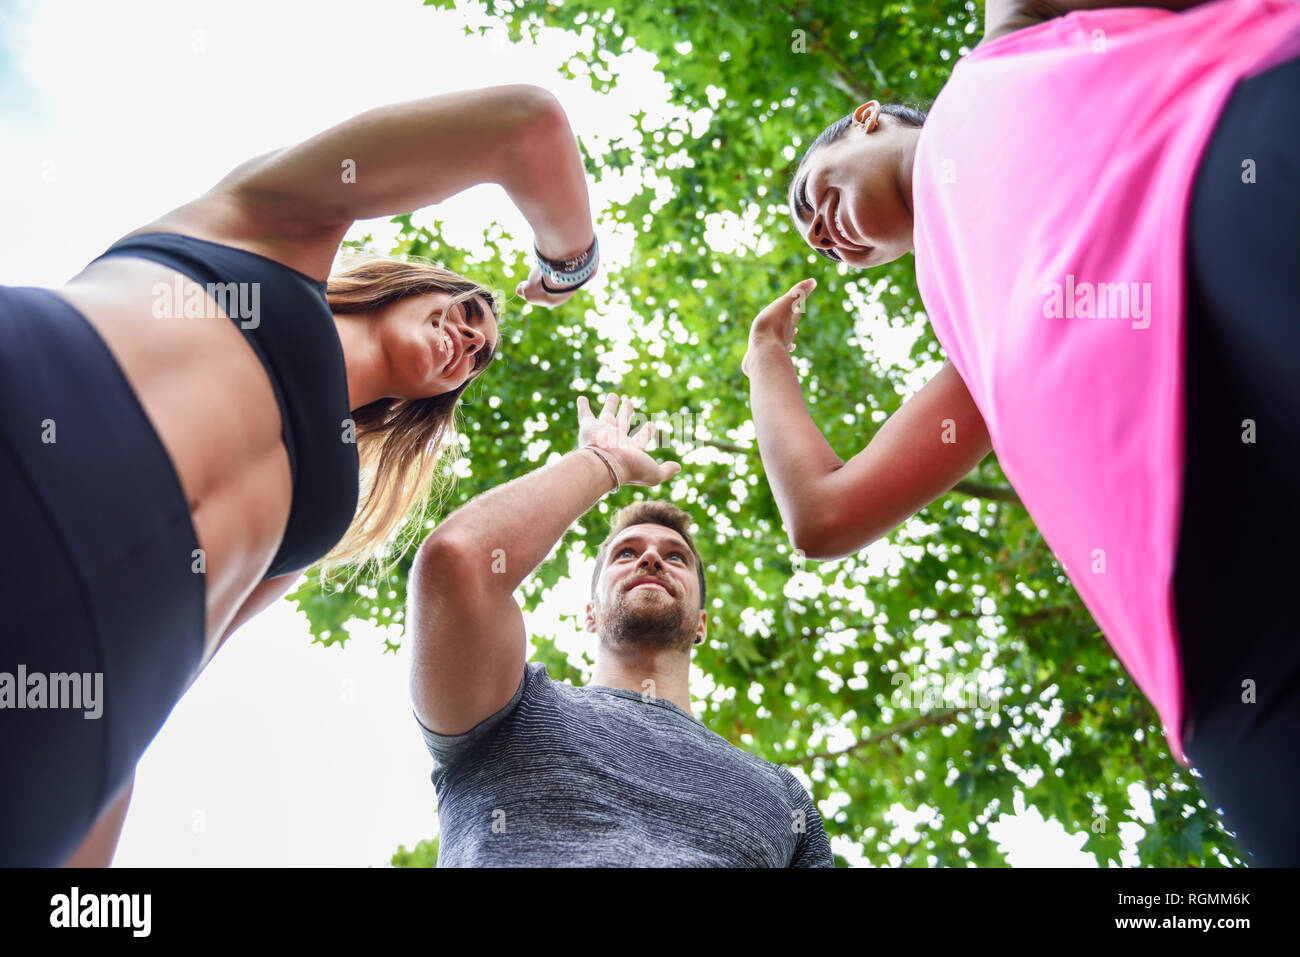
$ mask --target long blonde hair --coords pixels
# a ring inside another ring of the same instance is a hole
[[[352,412],[361,468],[361,491],[357,513],[344,536],[319,565],[325,575],[345,566],[354,566],[353,579],[370,563],[385,566],[401,557],[421,530],[415,529],[395,542],[386,562],[381,559],[382,549],[415,511],[423,512],[433,492],[444,447],[453,429],[457,402],[475,375],[455,390],[437,396],[408,400],[381,398]],[[368,258],[350,263],[327,279],[327,300],[333,313],[343,314],[374,311],[406,297],[438,292],[452,295],[446,310],[463,301],[472,318],[481,308],[495,317],[499,316],[492,290],[429,262]]]

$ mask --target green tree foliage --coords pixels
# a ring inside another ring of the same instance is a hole
[[[738,745],[805,774],[832,836],[857,844],[867,862],[912,865],[1000,865],[1006,862],[987,825],[1013,810],[1014,794],[1079,835],[1103,865],[1120,861],[1120,823],[1137,819],[1127,788],[1138,783],[1151,795],[1154,817],[1138,847],[1143,865],[1198,865],[1240,861],[1192,778],[1168,754],[1154,710],[1131,683],[991,456],[963,485],[889,537],[894,546],[807,567],[792,551],[761,469],[740,364],[752,315],[800,278],[814,275],[820,283],[801,325],[798,356],[810,410],[841,457],[854,455],[908,394],[904,377],[941,357],[921,309],[910,257],[864,275],[818,258],[793,233],[783,199],[798,153],[827,124],[867,98],[926,104],[938,93],[954,62],[980,38],[982,17],[973,3],[716,0],[699,4],[589,0],[487,0],[486,12],[507,22],[513,42],[527,43],[547,26],[573,32],[586,45],[563,69],[604,91],[619,82],[617,57],[638,47],[655,55],[680,116],[658,129],[640,114],[635,138],[615,143],[584,142],[592,177],[634,166],[648,185],[626,203],[601,210],[600,229],[635,232],[635,252],[612,269],[607,298],[576,297],[556,312],[506,310],[500,363],[469,391],[462,418],[469,464],[445,501],[448,509],[573,447],[573,389],[594,393],[611,347],[589,321],[622,304],[632,311],[637,355],[621,379],[598,385],[637,396],[643,409],[681,416],[671,452],[686,468],[660,495],[694,511],[710,579],[711,641],[694,655],[707,680],[695,687],[706,725]],[[320,642],[342,641],[350,617],[401,626],[407,559],[383,584],[344,589],[310,580],[295,594]],[[510,289],[526,264],[501,251],[499,231],[485,235],[491,257],[473,262],[406,218],[394,254],[422,254],[495,287]],[[533,608],[568,567],[567,547],[593,558],[611,510],[644,493],[627,488],[584,520],[522,591]],[[910,358],[886,364],[870,348],[872,324],[915,331]],[[705,235],[720,214],[737,216],[751,238],[735,253],[715,253]],[[578,680],[581,673],[546,634],[536,634],[535,655],[556,676]],[[885,816],[897,805],[935,813],[915,834],[900,833]],[[657,179],[672,185],[665,203],[650,185]]]
[[[419,841],[409,852],[404,845],[399,845],[398,849],[392,856],[390,863],[393,867],[411,868],[432,867],[436,866],[439,842],[439,837]]]

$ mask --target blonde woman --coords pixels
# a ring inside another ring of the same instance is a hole
[[[499,340],[491,290],[447,271],[423,264],[377,261],[329,275],[339,244],[354,220],[407,213],[484,182],[500,183],[534,230],[537,265],[516,291],[533,304],[558,305],[596,272],[598,258],[581,158],[563,110],[550,94],[532,86],[502,86],[415,100],[367,111],[299,144],[249,160],[202,196],[131,232],[60,289],[0,286],[0,521],[6,532],[0,675],[0,866],[106,862],[126,807],[134,765],[184,690],[230,633],[282,594],[305,567],[364,560],[390,536],[428,492],[438,451],[462,391],[490,362]]]

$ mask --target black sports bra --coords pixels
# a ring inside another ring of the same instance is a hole
[[[306,568],[325,555],[344,535],[354,517],[359,493],[359,459],[352,424],[343,351],[326,298],[326,284],[264,256],[221,244],[173,233],[147,233],[120,240],[98,258],[130,255],[170,267],[203,285],[237,325],[263,365],[280,408],[283,436],[292,475],[292,507],[281,545],[265,576],[269,578]],[[173,315],[184,316],[194,304],[176,303]]]

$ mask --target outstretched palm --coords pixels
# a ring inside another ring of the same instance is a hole
[[[628,435],[632,414],[632,399],[623,397],[621,404],[618,394],[609,395],[599,417],[594,416],[586,396],[580,396],[577,400],[579,419],[578,448],[593,447],[603,451],[614,466],[620,481],[624,484],[655,486],[679,473],[682,467],[676,462],[659,463],[645,451],[656,430],[656,422],[647,422],[633,435]]]

